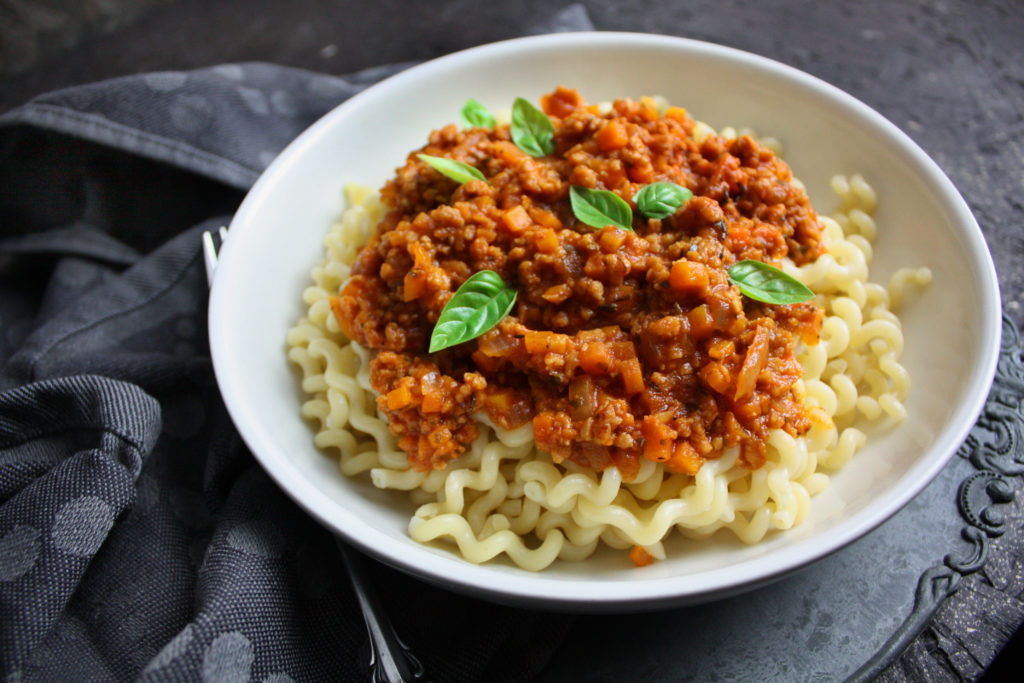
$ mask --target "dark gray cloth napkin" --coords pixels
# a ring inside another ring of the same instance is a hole
[[[226,223],[245,190],[283,147],[313,121],[358,91],[408,65],[387,66],[341,78],[263,64],[231,64],[190,72],[150,73],[50,93],[0,117],[0,646],[0,672],[7,681],[178,680],[231,681],[364,680],[370,655],[363,622],[332,537],[282,494],[240,442],[223,406],[211,371],[206,331],[207,288],[200,247],[200,232]],[[528,680],[542,668],[571,625],[571,618],[489,604],[443,591],[373,563],[374,578],[401,634],[434,681]],[[516,34],[592,28],[582,8],[574,5],[540,23],[508,29]]]

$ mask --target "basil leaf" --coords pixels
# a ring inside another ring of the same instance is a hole
[[[814,297],[814,293],[802,283],[774,266],[755,260],[742,260],[729,267],[728,272],[729,280],[738,286],[742,294],[752,299],[772,304],[790,304],[804,302]]]
[[[646,217],[654,219],[663,219],[672,215],[692,198],[692,192],[688,189],[674,183],[666,182],[655,182],[646,186],[638,192],[634,198],[638,208]]]
[[[514,102],[511,114],[510,130],[513,141],[518,147],[531,156],[536,157],[541,157],[554,153],[555,145],[553,138],[554,130],[553,124],[547,115],[522,97],[517,97]]]
[[[465,163],[451,159],[424,154],[417,154],[418,158],[426,163],[439,172],[461,184],[474,180],[487,181],[482,172],[478,169]]]
[[[441,312],[430,339],[429,352],[432,353],[473,339],[493,328],[509,313],[517,297],[517,291],[506,284],[497,273],[489,270],[482,270],[469,277],[458,289]]]
[[[468,128],[474,127],[493,128],[496,124],[496,119],[487,108],[475,99],[469,98],[460,111],[460,119],[464,126]]]
[[[575,185],[570,187],[570,200],[573,211],[578,220],[593,227],[600,228],[610,225],[627,230],[632,230],[632,211],[628,203],[612,191],[604,190],[597,190]]]

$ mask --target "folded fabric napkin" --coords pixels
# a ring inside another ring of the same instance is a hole
[[[370,656],[365,628],[331,535],[286,498],[242,445],[224,409],[213,377],[206,334],[207,287],[200,248],[201,231],[227,224],[244,191],[282,148],[309,124],[351,95],[408,65],[386,66],[341,78],[264,64],[231,64],[190,72],[150,73],[47,94],[0,117],[0,521],[0,673],[8,680],[365,680]],[[526,680],[539,671],[566,634],[572,618],[500,606],[448,593],[374,563],[374,578],[403,638],[435,681]],[[508,28],[521,34],[592,28],[582,7],[572,6],[540,24]]]

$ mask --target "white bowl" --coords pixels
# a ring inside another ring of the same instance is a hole
[[[1000,302],[994,268],[981,231],[955,187],[930,158],[895,126],[856,99],[804,73],[763,58],[721,46],[670,37],[613,33],[578,33],[526,38],[493,44],[453,54],[410,69],[359,94],[326,115],[290,144],[258,180],[237,212],[216,273],[209,309],[210,342],[217,379],[228,409],[245,442],[276,482],[317,520],[382,561],[437,584],[502,602],[575,610],[639,610],[711,599],[764,584],[841,548],[895,514],[936,475],[963,441],[983,406],[995,369],[1000,337]],[[926,292],[902,313],[906,345],[902,361],[914,380],[905,423],[873,438],[815,500],[808,521],[791,531],[772,534],[753,547],[722,539],[687,548],[643,569],[627,567],[600,554],[580,563],[559,562],[538,574],[500,563],[476,566],[448,551],[416,544],[405,533],[412,508],[401,492],[378,491],[364,481],[345,479],[333,461],[313,448],[311,427],[299,417],[300,393],[296,373],[286,357],[284,334],[303,312],[300,293],[308,285],[310,269],[323,259],[322,238],[343,209],[341,189],[349,181],[380,187],[410,151],[423,145],[430,130],[454,120],[462,103],[471,96],[493,109],[507,108],[518,94],[534,101],[560,84],[579,88],[589,102],[659,93],[713,126],[748,126],[784,142],[785,156],[820,211],[827,214],[835,204],[827,184],[832,174],[862,172],[880,193],[879,232],[870,279],[884,283],[899,266],[929,266],[936,277]]]

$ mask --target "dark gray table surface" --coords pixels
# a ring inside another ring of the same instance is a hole
[[[1016,499],[999,504],[1002,526],[989,536],[983,569],[957,572],[958,589],[948,597],[950,563],[943,556],[962,557],[972,546],[959,535],[971,526],[956,509],[966,481],[986,465],[967,456],[981,452],[1019,462],[1019,384],[1003,384],[1001,401],[1010,415],[991,415],[980,440],[970,443],[930,487],[892,520],[856,544],[766,590],[696,608],[651,614],[580,618],[543,679],[644,680],[832,680],[845,677],[883,647],[910,615],[927,608],[920,634],[873,672],[885,679],[978,680],[1024,617],[1024,528],[1020,468],[995,467],[1017,491]],[[843,89],[879,111],[913,138],[948,174],[973,210],[990,245],[999,276],[1008,333],[1024,326],[1024,23],[1024,3],[1011,1],[864,0],[858,3],[739,0],[638,1],[591,0],[581,3],[597,29],[654,32],[705,40],[753,52],[802,69]],[[568,6],[567,0],[521,0],[515,3],[310,0],[126,0],[120,3],[83,2],[74,10],[55,0],[0,0],[0,112],[51,89],[131,73],[257,60],[340,74],[377,64],[423,59],[505,37],[510,17]],[[890,567],[881,581],[873,563],[882,560]],[[996,432],[1010,423],[1009,445]],[[788,633],[785,643],[772,635]]]

